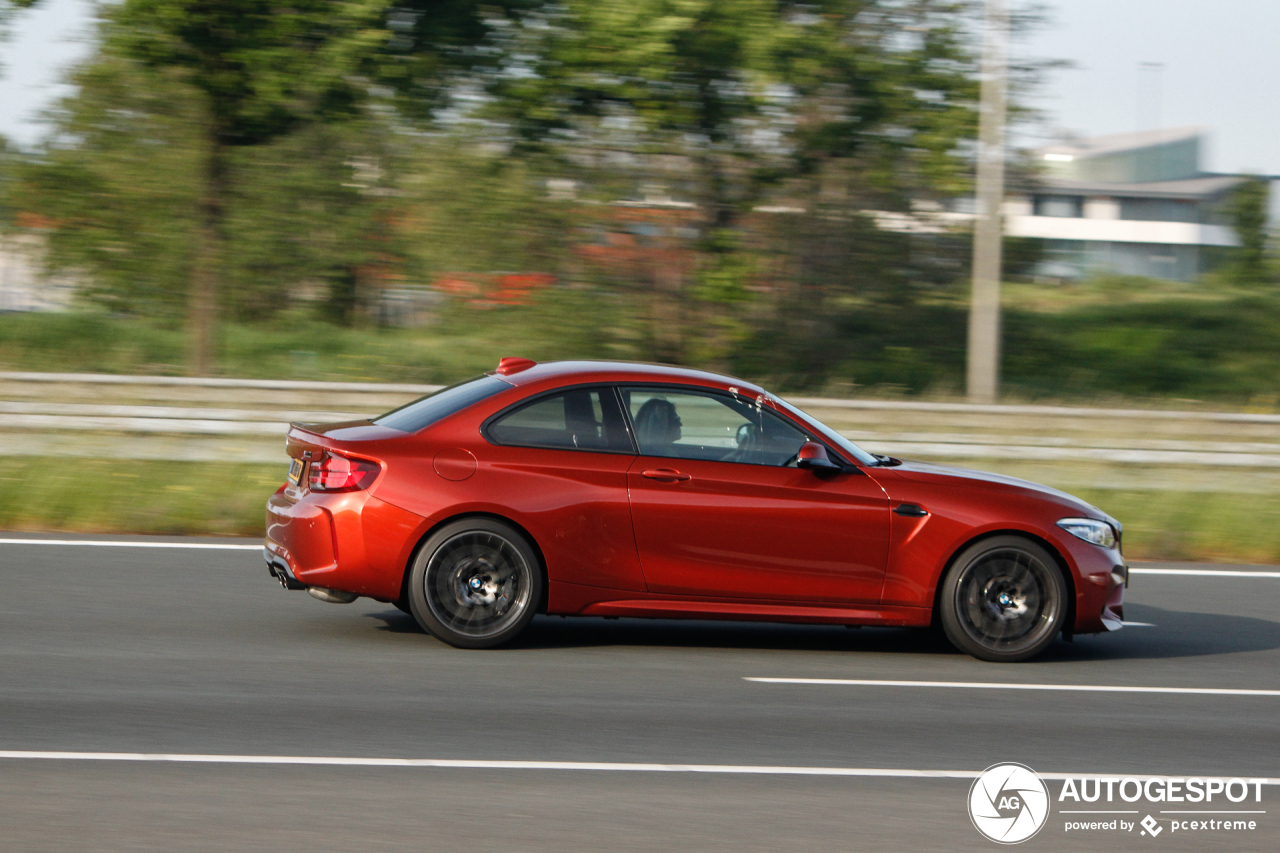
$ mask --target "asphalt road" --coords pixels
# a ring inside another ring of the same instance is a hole
[[[1044,773],[1280,778],[1280,696],[1023,690],[759,683],[753,677],[1280,690],[1280,578],[1137,574],[1130,591],[1126,618],[1154,625],[1058,644],[1036,663],[994,666],[962,656],[926,632],[692,622],[540,618],[516,647],[482,652],[455,650],[420,632],[406,615],[374,601],[332,606],[273,585],[258,552],[0,544],[0,749],[25,755],[0,759],[0,850],[881,850],[996,850],[973,829],[965,808],[971,779],[777,775],[581,769],[350,766],[50,759],[40,752],[391,758],[977,771],[999,762],[1018,761]],[[1026,850],[1280,850],[1280,785],[1262,788],[1257,831],[1242,833],[1067,833],[1057,809]]]

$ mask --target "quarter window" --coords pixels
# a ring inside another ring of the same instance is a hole
[[[747,398],[709,393],[661,388],[623,388],[623,397],[631,417],[640,451],[642,455],[776,466],[792,464],[807,436],[782,418]]]
[[[633,449],[612,388],[580,388],[542,397],[501,416],[491,423],[486,430],[488,437],[497,444],[515,446],[631,453]]]

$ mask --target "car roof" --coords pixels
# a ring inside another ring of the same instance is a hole
[[[665,381],[714,387],[726,390],[732,388],[766,394],[763,388],[753,383],[731,377],[700,370],[659,364],[594,360],[544,362],[499,378],[518,387],[544,384],[549,387],[571,384],[597,382],[636,382],[649,383]]]

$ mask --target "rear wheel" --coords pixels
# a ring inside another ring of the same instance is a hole
[[[542,595],[542,577],[537,556],[525,537],[508,524],[489,518],[472,518],[450,523],[432,535],[418,551],[410,572],[408,596],[412,614],[423,628],[446,643],[461,648],[488,648],[507,642],[520,633],[532,619]]]
[[[940,600],[941,622],[948,639],[960,649],[982,660],[1004,662],[1023,661],[1041,653],[1051,644],[1060,630],[1067,611],[1067,585],[1055,560],[1042,546],[1020,536],[999,536],[979,542],[959,554],[944,580]]]

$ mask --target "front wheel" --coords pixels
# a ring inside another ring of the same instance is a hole
[[[958,648],[982,660],[997,662],[1022,661],[1040,654],[1051,644],[1062,627],[1067,611],[1067,585],[1055,560],[1042,546],[1020,536],[999,536],[976,543],[958,556],[944,580],[940,600],[941,622],[948,639]]]
[[[473,649],[494,647],[512,639],[531,622],[542,595],[542,576],[537,555],[525,537],[508,524],[489,518],[470,518],[448,524],[432,535],[417,552],[410,573],[408,595],[411,613],[425,630],[452,646]]]

